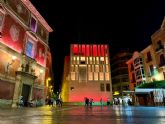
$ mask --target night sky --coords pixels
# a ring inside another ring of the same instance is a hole
[[[96,43],[100,44],[105,43],[110,45],[110,53],[113,53],[122,49],[128,49],[131,51],[135,50],[140,51],[150,44],[151,44],[151,36],[155,31],[159,29],[165,15],[165,0],[132,0],[132,2],[126,2],[126,0],[113,0],[116,2],[111,2],[112,0],[109,0],[109,2],[105,3],[99,1],[97,2],[84,2],[72,3],[66,2],[60,3],[55,0],[30,0],[36,8],[45,19],[52,28],[54,32],[50,34],[49,43],[52,55],[53,61],[53,68],[55,80],[55,89],[57,90],[61,81],[62,77],[63,69],[64,56],[69,55],[69,50],[70,44],[75,43],[90,43],[88,44]]]

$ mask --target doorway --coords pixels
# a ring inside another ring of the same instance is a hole
[[[28,101],[30,93],[31,87],[30,85],[23,84],[22,90],[22,94],[23,98],[24,106],[27,106]]]

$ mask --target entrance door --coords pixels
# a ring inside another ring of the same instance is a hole
[[[23,84],[22,90],[22,94],[25,107],[26,105],[27,107],[27,104],[30,92],[31,88],[31,86],[29,85]]]

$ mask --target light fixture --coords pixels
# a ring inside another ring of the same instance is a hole
[[[7,67],[7,72],[8,74],[9,66],[10,66],[15,62],[16,58],[16,56],[12,56],[12,58],[11,62],[8,62]]]

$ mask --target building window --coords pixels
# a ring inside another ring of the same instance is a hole
[[[100,67],[99,71],[102,72],[103,72],[103,65],[98,66]]]
[[[110,84],[108,82],[106,85],[106,91],[110,91]]]
[[[94,80],[98,80],[98,73],[94,72]]]
[[[74,90],[74,87],[70,87],[70,90]]]
[[[96,64],[99,64],[99,57],[96,57]]]
[[[71,72],[71,80],[75,80],[75,72]]]
[[[150,52],[147,52],[147,62],[148,62],[152,61],[152,57]]]
[[[134,67],[132,63],[131,65],[131,71],[135,70],[134,69]]]
[[[26,55],[32,58],[34,58],[34,51],[35,47],[33,41],[32,40],[28,38],[26,44],[26,50],[25,48]]]
[[[109,72],[109,67],[110,66],[106,65],[106,72]]]
[[[153,75],[154,75],[154,70],[153,65],[151,65],[149,66],[150,70],[150,74]]]
[[[99,65],[95,65],[95,72],[99,72]]]
[[[110,76],[109,73],[105,73],[105,80],[108,81],[110,80]]]
[[[102,82],[104,79],[104,73],[99,73],[99,77]]]
[[[88,65],[88,72],[92,72],[91,65]]]
[[[105,88],[103,83],[101,83],[100,86],[100,91],[105,91]]]
[[[165,61],[164,54],[161,54],[160,57],[160,67],[164,65],[165,65]]]
[[[31,20],[30,27],[33,32],[36,32],[37,26],[37,21],[32,15]]]
[[[90,72],[88,74],[88,80],[93,80],[93,74],[94,73]]]
[[[92,57],[89,57],[90,64],[94,64],[92,62]]]
[[[106,61],[106,64],[109,64],[108,57],[105,57]]]

